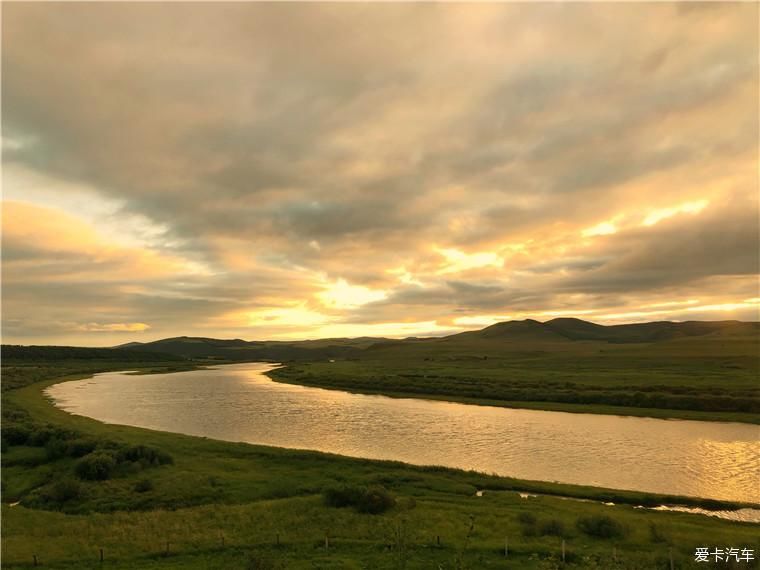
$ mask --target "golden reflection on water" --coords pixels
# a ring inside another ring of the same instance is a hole
[[[249,363],[196,371],[157,375],[128,376],[118,373],[104,373],[92,379],[58,384],[47,390],[61,408],[104,421],[227,440],[315,450],[374,459],[392,459],[418,464],[436,464],[521,478],[731,500],[758,502],[760,485],[760,427],[747,424],[687,421],[500,408],[415,399],[399,399],[275,383],[262,374],[273,365]]]

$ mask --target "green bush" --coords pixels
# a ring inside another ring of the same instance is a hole
[[[45,494],[45,499],[55,503],[64,503],[71,500],[78,499],[81,495],[81,486],[79,482],[70,478],[65,478],[54,483],[47,488]]]
[[[161,450],[142,445],[130,446],[119,449],[116,455],[119,462],[138,462],[145,467],[169,464],[173,463],[173,459],[171,455]]]
[[[604,515],[594,515],[596,516],[582,517],[576,521],[577,528],[589,536],[599,538],[617,538],[624,537],[627,533],[627,527],[608,516]]]
[[[549,535],[550,536],[554,536],[563,537],[567,535],[566,529],[564,524],[560,521],[556,519],[551,519],[540,523],[538,530],[539,534],[543,536]]]
[[[9,446],[26,444],[30,436],[31,430],[28,426],[20,424],[16,424],[14,425],[4,426],[2,429],[2,438],[6,441]]]
[[[517,520],[521,525],[521,529],[522,535],[528,537],[537,536],[539,533],[537,525],[537,519],[532,513],[524,512],[518,515]]]
[[[87,480],[105,480],[109,478],[116,466],[116,462],[113,456],[107,453],[101,451],[97,451],[89,454],[82,458],[77,464],[75,470],[78,477]]]
[[[34,446],[45,446],[51,439],[58,438],[63,439],[58,429],[45,425],[43,426],[35,426],[35,429],[31,432],[28,440],[28,444]]]
[[[327,506],[339,508],[352,507],[360,513],[375,514],[381,513],[391,508],[395,505],[395,498],[390,494],[388,490],[380,486],[366,487],[351,485],[342,485],[342,486],[326,488],[323,492],[324,501]]]
[[[58,459],[65,456],[67,452],[68,445],[66,441],[57,437],[55,437],[47,442],[45,446],[46,451],[48,459],[53,460]]]
[[[362,494],[356,507],[357,511],[361,513],[378,514],[387,511],[395,505],[395,498],[390,494],[388,490],[383,487],[377,486],[369,488]]]
[[[521,512],[517,518],[518,522],[524,525],[535,525],[537,521],[536,516],[531,513],[525,512]]]
[[[655,523],[651,522],[649,524],[649,533],[651,542],[660,543],[669,543],[669,538]]]
[[[363,487],[348,485],[342,485],[340,486],[324,488],[323,495],[324,502],[326,506],[338,508],[351,507],[356,506],[365,490]]]
[[[153,482],[149,479],[142,479],[135,484],[134,488],[135,492],[141,493],[149,491],[153,489]]]
[[[79,438],[68,441],[66,454],[71,457],[77,458],[82,457],[94,451],[97,445],[94,440],[83,438]]]

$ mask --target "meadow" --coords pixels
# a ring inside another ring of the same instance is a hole
[[[711,501],[526,481],[469,472],[225,442],[102,423],[58,410],[42,395],[44,387],[58,381],[84,377],[97,370],[131,369],[149,373],[203,364],[155,359],[145,362],[67,360],[3,361],[3,384],[13,387],[3,392],[2,549],[4,567],[89,568],[561,568],[671,568],[701,567],[694,560],[695,547],[717,545],[759,549],[760,526],[698,515],[647,510],[636,506],[677,503],[716,508],[741,506]],[[358,503],[335,507],[334,492],[369,492],[387,499],[377,514],[365,513]],[[106,475],[80,467],[91,455],[112,457]]]
[[[349,358],[293,363],[269,374],[274,380],[360,392],[443,399],[471,403],[552,410],[689,419],[760,423],[760,354],[757,333],[736,335],[713,335],[679,338],[658,342],[614,343],[593,340],[569,342],[524,338],[508,339],[458,335],[441,339],[417,340],[375,345]]]

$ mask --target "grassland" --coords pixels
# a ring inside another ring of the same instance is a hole
[[[319,362],[295,362],[269,374],[278,381],[394,396],[434,398],[472,403],[554,410],[688,419],[760,423],[760,356],[757,333],[727,336],[715,335],[681,338],[658,342],[617,344],[597,341],[556,342],[552,340],[515,338],[510,339],[461,336],[376,345],[347,359],[324,360]]]
[[[2,524],[3,568],[25,568],[36,562],[48,568],[97,568],[102,548],[105,568],[556,568],[669,568],[671,552],[676,568],[701,567],[693,562],[696,546],[719,545],[760,548],[760,526],[693,515],[635,509],[634,505],[674,501],[715,507],[727,505],[711,501],[687,500],[626,492],[524,481],[440,468],[427,468],[218,441],[108,424],[64,413],[51,405],[41,393],[45,386],[61,380],[85,376],[96,370],[117,370],[124,362],[83,363],[69,361],[56,363],[8,363],[3,375],[16,387],[3,393],[3,430],[18,422],[31,426],[36,438],[55,430],[98,442],[99,446],[147,447],[171,456],[172,463],[120,470],[104,481],[76,480],[77,459],[50,455],[50,446],[3,444],[3,489]],[[395,497],[395,506],[381,515],[361,514],[352,509],[326,507],[322,491],[336,485],[382,487]],[[588,535],[577,527],[579,518],[604,515],[627,529],[623,535],[608,539]],[[45,492],[60,481],[76,481],[76,496],[60,497]],[[154,371],[177,367],[177,362],[131,362],[127,368]],[[561,562],[561,540],[566,542],[566,565]],[[533,492],[537,497],[521,498],[517,491]],[[616,506],[562,497],[613,502]],[[504,557],[505,536],[509,541],[509,558]]]

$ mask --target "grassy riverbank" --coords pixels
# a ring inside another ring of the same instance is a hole
[[[38,434],[58,430],[95,442],[104,449],[129,450],[142,446],[170,456],[172,462],[117,469],[105,481],[78,480],[76,457],[50,455],[51,445],[3,445],[3,502],[22,502],[16,506],[3,505],[3,567],[31,567],[35,556],[45,567],[74,568],[97,566],[102,547],[107,567],[120,568],[548,568],[560,567],[561,540],[566,540],[566,564],[581,568],[667,568],[670,551],[678,567],[691,567],[695,547],[719,544],[758,549],[758,525],[730,522],[702,516],[635,509],[634,505],[673,501],[708,506],[737,506],[695,499],[684,500],[627,492],[517,480],[440,468],[430,468],[225,442],[106,424],[62,412],[51,405],[42,394],[44,387],[65,378],[85,377],[95,370],[114,370],[124,363],[102,362],[83,372],[82,364],[62,363],[26,369],[26,379],[38,381],[3,393],[3,429],[19,421]],[[350,508],[327,507],[323,500],[323,490],[336,486],[385,488],[395,499],[395,506],[381,515],[361,514]],[[583,530],[583,518],[605,516],[622,530],[615,538],[603,538]],[[156,372],[176,367],[177,363],[131,362],[125,368]],[[70,497],[46,493],[62,481],[75,481],[76,493]],[[619,503],[615,506],[563,499],[557,495]],[[25,384],[18,370],[9,374],[17,386]],[[503,557],[505,536],[510,542],[510,558]],[[542,495],[525,499],[516,490]]]
[[[760,424],[760,414],[736,412],[718,412],[606,405],[602,404],[579,404],[544,401],[526,401],[471,397],[445,393],[429,393],[415,391],[414,386],[392,389],[377,386],[383,384],[372,380],[364,382],[351,378],[341,378],[328,374],[327,366],[313,375],[312,363],[300,363],[270,371],[266,373],[273,381],[323,388],[342,390],[352,393],[382,395],[395,398],[414,398],[455,402],[466,404],[575,413],[583,413],[702,421],[732,422]],[[329,369],[339,369],[343,363],[337,360],[338,366],[330,365]],[[313,363],[323,367],[325,363]]]
[[[185,358],[203,357],[238,362],[257,360],[284,362],[289,366],[271,375],[279,381],[393,396],[420,397],[490,405],[575,412],[718,421],[760,423],[760,352],[760,323],[731,321],[703,322],[658,322],[605,326],[570,318],[560,318],[543,323],[533,320],[503,322],[478,330],[437,338],[384,339],[380,338],[332,339],[285,342],[266,342],[188,337],[171,338],[132,346],[130,350],[166,352]]]
[[[271,378],[279,381],[358,392],[446,400],[477,404],[561,411],[717,421],[760,423],[760,404],[758,335],[752,332],[746,335],[690,337],[654,343],[615,344],[595,342],[548,342],[544,340],[509,340],[461,336],[377,345],[350,358],[294,363],[270,373]]]

